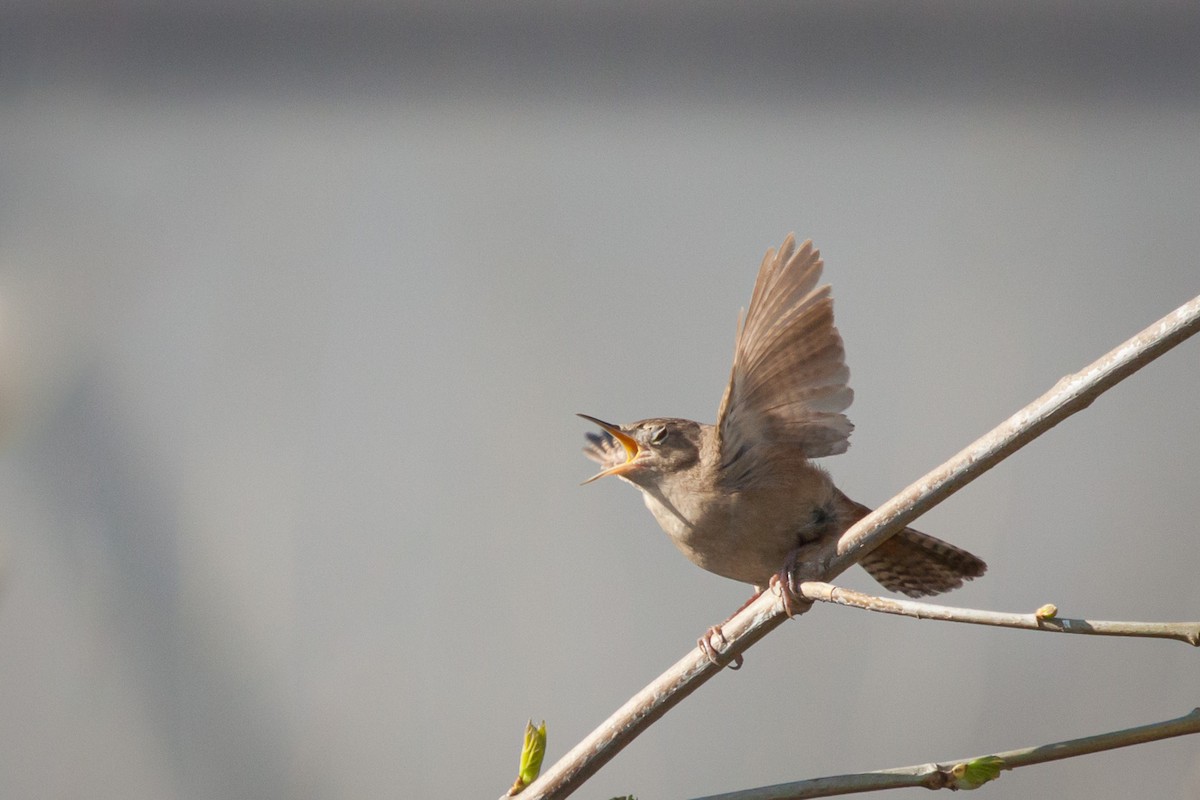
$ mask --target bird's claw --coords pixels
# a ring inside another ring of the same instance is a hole
[[[713,625],[697,641],[698,647],[713,665],[724,666],[719,647],[727,646],[728,642],[720,625]],[[743,655],[735,654],[732,660],[728,665],[731,670],[740,669],[744,662]],[[714,644],[714,640],[719,640],[719,646]]]
[[[781,571],[770,578],[769,585],[772,590],[778,590],[782,600],[784,610],[789,618],[807,612],[814,602],[802,596],[799,587],[804,581],[819,578],[819,571],[815,565],[800,558],[801,550],[794,550],[789,554]]]

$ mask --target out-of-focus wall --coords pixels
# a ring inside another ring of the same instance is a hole
[[[738,308],[746,304],[761,254],[793,230],[823,250],[857,391],[851,452],[825,463],[847,493],[879,503],[1053,384],[1200,291],[1200,11],[1186,4],[933,4],[585,5],[185,4],[116,3],[0,10],[0,783],[9,797],[165,798],[497,797],[512,780],[524,719],[548,719],[552,761],[744,600],[749,589],[699,571],[676,554],[630,489],[612,480],[586,487],[579,411],[624,421],[660,414],[712,420],[727,375]],[[1095,733],[1179,715],[1197,705],[1196,652],[1176,643],[1042,636],[817,609],[752,649],[742,672],[722,675],[661,721],[594,779],[584,795],[690,796],[799,778],[958,757]],[[920,527],[981,554],[992,569],[949,602],[1023,612],[1054,601],[1065,615],[1147,620],[1199,616],[1200,342],[1187,342],[921,520]],[[1183,739],[1005,775],[991,798],[1195,798],[1200,791],[1196,739]]]

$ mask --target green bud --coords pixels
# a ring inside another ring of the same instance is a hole
[[[953,787],[957,789],[969,790],[978,788],[984,784],[999,777],[999,773],[1004,766],[1003,760],[995,756],[985,756],[970,761],[956,764],[950,771],[955,780]]]
[[[1045,620],[1052,619],[1057,615],[1058,609],[1054,604],[1045,604],[1038,609],[1035,613],[1036,618],[1040,620]]]
[[[546,738],[546,724],[544,719],[539,727],[535,728],[529,719],[525,730],[518,777],[508,792],[509,796],[515,795],[522,791],[539,776],[545,754]]]

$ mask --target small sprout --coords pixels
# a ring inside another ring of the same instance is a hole
[[[521,792],[539,776],[545,753],[546,739],[546,724],[544,719],[539,727],[535,728],[529,719],[525,730],[518,777],[508,792],[507,796],[513,796]]]
[[[1035,611],[1035,615],[1038,620],[1047,620],[1052,619],[1057,616],[1058,609],[1056,605],[1052,604],[1045,604]]]
[[[966,762],[961,762],[953,766],[950,771],[954,781],[952,788],[966,790],[976,789],[988,782],[996,779],[1004,765],[1003,760],[995,756],[985,756]]]

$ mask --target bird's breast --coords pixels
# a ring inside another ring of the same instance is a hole
[[[765,485],[733,490],[714,484],[687,487],[667,485],[641,487],[647,508],[681,551],[698,566],[725,577],[761,586],[782,567],[788,551],[819,538],[831,529],[833,499],[836,491],[826,473],[814,467],[788,475],[791,480],[781,480]]]

